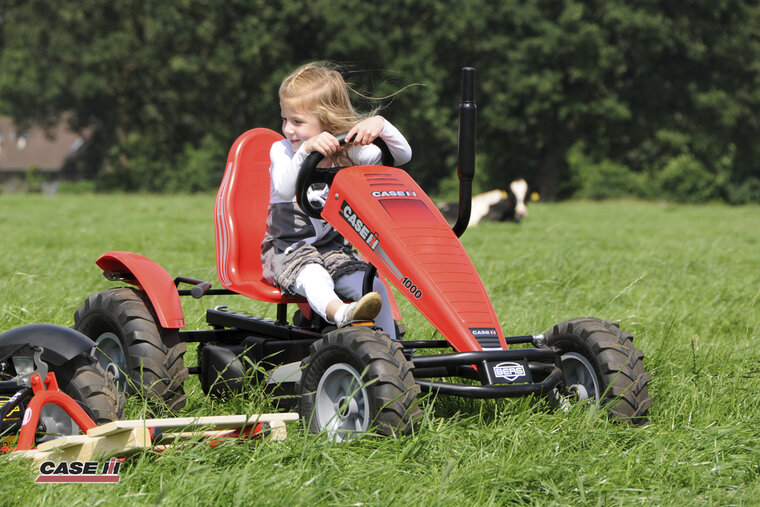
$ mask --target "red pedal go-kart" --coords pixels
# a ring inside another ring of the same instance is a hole
[[[371,429],[382,435],[410,433],[420,412],[415,400],[420,391],[475,398],[498,398],[530,395],[559,396],[566,401],[591,399],[606,406],[615,420],[644,424],[651,401],[647,387],[650,378],[642,363],[643,353],[633,346],[632,337],[614,323],[592,318],[579,318],[559,323],[544,333],[505,337],[488,294],[459,239],[468,224],[475,153],[474,69],[464,68],[460,108],[459,149],[460,212],[452,229],[417,183],[404,170],[394,167],[391,155],[380,139],[376,143],[383,153],[383,165],[325,169],[316,168],[323,155],[313,152],[304,163],[297,184],[297,202],[308,215],[326,220],[348,240],[369,263],[363,290],[369,291],[376,271],[432,323],[446,340],[395,341],[368,321],[337,329],[313,314],[303,298],[287,297],[263,279],[260,253],[269,202],[269,149],[282,136],[267,129],[253,129],[240,136],[232,146],[215,205],[217,272],[224,289],[212,289],[210,282],[171,276],[152,260],[130,252],[107,252],[96,261],[108,279],[128,283],[135,287],[115,288],[91,295],[75,313],[75,327],[98,343],[102,365],[121,371],[121,386],[128,391],[140,390],[176,409],[184,404],[183,382],[189,373],[199,375],[204,392],[216,395],[241,388],[251,362],[268,371],[260,380],[296,396],[300,412],[313,432],[325,430],[337,441]],[[237,313],[220,306],[206,311],[209,330],[186,330],[179,296],[237,294],[278,305],[275,321]],[[330,195],[321,211],[306,199],[308,188],[314,183],[329,183]],[[185,368],[183,360],[187,342],[198,342],[198,367]],[[300,306],[291,323],[287,321],[289,303]],[[391,296],[394,318],[400,323],[399,309]],[[512,344],[527,344],[533,347],[509,349]],[[179,289],[180,284],[192,284],[192,289]]]

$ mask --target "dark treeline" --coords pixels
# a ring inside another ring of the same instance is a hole
[[[455,167],[460,68],[467,65],[478,68],[478,189],[503,188],[511,178],[524,177],[537,186],[544,198],[633,196],[691,201],[760,202],[760,8],[756,1],[742,0],[565,0],[418,0],[281,2],[274,0],[63,0],[0,0],[0,114],[12,115],[19,124],[54,123],[66,112],[74,129],[92,131],[92,141],[78,167],[83,177],[95,180],[99,189],[194,191],[214,188],[221,178],[226,152],[238,134],[257,125],[279,130],[278,84],[296,65],[319,58],[341,63],[358,94],[357,105],[366,110],[378,106],[406,133],[415,151],[409,169],[430,192],[450,191]]]

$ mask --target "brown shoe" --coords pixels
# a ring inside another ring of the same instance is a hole
[[[371,321],[378,315],[382,307],[382,297],[376,292],[370,292],[362,297],[359,301],[352,303],[346,311],[343,319],[338,323],[338,327],[342,327],[353,321]]]

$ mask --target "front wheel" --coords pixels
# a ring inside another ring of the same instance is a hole
[[[299,412],[307,423],[312,433],[326,432],[332,441],[350,441],[371,429],[382,436],[410,434],[421,416],[416,397],[420,390],[414,381],[412,364],[403,356],[403,347],[389,338],[386,333],[366,327],[350,327],[331,331],[311,346],[309,356],[302,361],[303,374],[295,392],[300,394]]]
[[[95,423],[99,425],[120,419],[123,415],[124,401],[124,394],[117,389],[113,375],[105,371],[96,360],[88,355],[80,355],[60,366],[51,367],[54,373],[60,389],[82,406]],[[75,435],[79,433],[79,427],[63,409],[54,403],[47,403],[42,408],[40,414],[40,425],[41,433],[36,440],[37,444],[58,437],[68,435]]]
[[[129,288],[115,288],[91,295],[75,313],[75,328],[96,342],[95,356],[103,367],[115,375],[120,389],[129,395],[139,390],[151,400],[162,402],[172,411],[181,408],[186,404],[183,383],[188,378],[188,371],[184,364],[185,343],[180,340],[178,330],[161,328],[150,306],[136,290]]]
[[[647,423],[647,413],[652,404],[647,385],[650,380],[650,374],[645,370],[642,362],[644,354],[633,345],[632,334],[620,330],[617,324],[593,318],[579,318],[559,323],[546,333],[547,345],[560,348],[562,366],[567,390],[575,400],[581,401],[588,400],[606,407],[614,420],[639,425]]]

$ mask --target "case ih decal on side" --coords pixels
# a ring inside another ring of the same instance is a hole
[[[341,209],[342,215],[345,220],[352,225],[352,226],[365,242],[369,245],[371,249],[376,250],[379,243],[377,233],[370,231],[361,218],[357,216],[349,204],[345,201],[342,202]]]
[[[370,231],[363,220],[358,216],[347,202],[343,201],[341,205],[341,215],[352,227],[366,243],[380,258],[383,262],[393,273],[400,281],[403,277],[403,275],[380,245],[379,238],[376,232]]]

